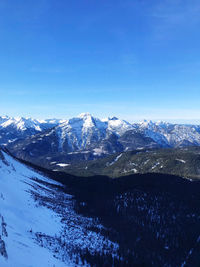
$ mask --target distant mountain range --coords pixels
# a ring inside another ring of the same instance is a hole
[[[59,120],[55,119],[42,121],[29,118],[20,118],[0,117],[0,145],[6,145],[11,152],[16,156],[20,158],[48,168],[54,169],[57,167],[65,167],[75,162],[80,161],[91,160],[108,156],[115,153],[136,150],[140,150],[156,148],[177,148],[189,146],[200,146],[200,125],[194,125],[173,124],[165,122],[160,122],[144,121],[140,123],[130,123],[124,120],[121,120],[115,117],[102,120],[94,117],[88,113],[83,113],[76,117],[68,120]]]
[[[35,120],[37,119],[18,117],[14,118],[6,116],[2,116],[1,118],[0,116],[0,145],[6,145],[20,139],[24,139],[29,136],[39,133],[43,131],[54,127],[60,123],[64,120],[53,119],[41,120]]]

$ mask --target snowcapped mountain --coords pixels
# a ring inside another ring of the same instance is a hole
[[[38,173],[19,162],[14,159],[4,151],[0,151],[0,267],[22,266],[26,267],[30,266],[34,267],[51,266],[61,267],[68,266],[88,266],[86,259],[84,264],[84,254],[87,248],[87,255],[98,253],[101,251],[114,255],[119,246],[102,235],[98,229],[104,231],[104,227],[96,222],[92,219],[77,214],[73,208],[73,201],[72,196],[63,192],[63,185]]]
[[[144,121],[138,124],[135,124],[135,127],[142,133],[151,138],[156,142],[162,146],[167,147],[165,146],[172,147],[178,147],[192,145],[200,145],[200,127],[196,125],[188,125],[172,124],[165,122],[160,122]]]
[[[93,145],[95,149],[101,149],[103,155],[103,150],[102,146],[98,147],[96,146],[103,140],[115,137],[120,138],[126,133],[132,131],[132,133],[139,133],[146,137],[150,138],[160,146],[167,147],[178,147],[190,145],[200,145],[200,126],[195,125],[173,124],[165,122],[159,122],[145,121],[138,123],[131,124],[125,120],[121,120],[115,117],[101,120],[92,116],[90,113],[83,113],[76,117],[68,120],[49,119],[45,120],[38,120],[30,118],[25,118],[21,117],[17,118],[12,118],[5,116],[0,117],[0,144],[5,144],[10,143],[18,139],[24,139],[29,136],[31,136],[57,126],[56,130],[56,134],[59,140],[60,151],[67,149],[70,152],[74,152],[78,150],[87,150],[87,148],[91,149],[91,145]],[[126,150],[129,150],[127,146]]]
[[[110,118],[106,120],[101,120],[92,116],[86,112],[77,117],[67,120],[53,128],[39,134],[31,136],[24,140],[17,141],[10,145],[9,148],[17,157],[37,164],[56,169],[56,165],[61,166],[60,164],[69,164],[76,161],[85,160],[90,160],[117,152],[145,147],[157,147],[157,145],[151,138],[147,137],[140,133],[135,133],[135,126],[134,126],[127,122],[116,118]]]
[[[111,117],[113,118],[108,118],[102,121],[106,122],[108,131],[112,132],[118,135],[119,136],[120,136],[126,132],[130,130],[134,130],[135,129],[134,125],[132,125],[128,122],[124,120],[121,120],[116,117]]]
[[[10,127],[8,126],[17,127],[15,128],[22,131],[26,131],[29,128],[35,129],[37,131],[41,131],[40,125],[38,121],[30,118],[15,117],[17,118],[9,118],[0,124],[2,128]]]
[[[93,117],[88,113],[83,113],[78,116],[79,117],[73,118],[68,120],[62,124],[58,125],[55,130],[57,135],[59,138],[59,147],[62,152],[65,147],[69,152],[74,152],[72,151],[87,149],[87,147],[97,143],[104,138],[105,138],[106,134],[106,133],[107,124],[98,119]]]
[[[127,121],[116,118],[99,119],[94,117],[88,113],[83,113],[78,116],[67,120],[35,120],[31,119],[2,117],[0,119],[0,144],[7,144],[7,146],[12,152],[16,156],[22,159],[53,169],[69,164],[79,161],[91,160],[118,152],[128,151],[138,149],[144,149],[164,147],[200,146],[200,126],[192,125],[185,125],[173,124],[165,122],[160,122],[144,121],[140,123],[131,124]]]
[[[109,118],[106,120],[101,120],[97,118],[94,118],[91,114],[87,113],[81,113],[78,117],[68,120],[62,124],[58,125],[55,130],[59,138],[60,142],[59,145],[62,152],[64,148],[70,152],[73,152],[79,150],[84,150],[91,149],[93,146],[96,150],[98,145],[102,148],[102,152],[103,154],[103,149],[101,145],[102,140],[108,139],[113,135],[119,137],[129,130],[133,130],[134,126],[123,120],[121,120],[115,117],[113,118]],[[106,154],[106,149],[105,152]]]
[[[7,116],[4,116],[0,117],[0,145],[5,145],[19,139],[24,139],[27,137],[43,131],[50,128],[54,127],[64,121],[55,119],[53,120],[35,120],[37,119],[19,117],[13,118]]]

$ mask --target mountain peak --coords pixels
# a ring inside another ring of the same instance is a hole
[[[86,112],[87,113],[82,113],[78,115],[78,118],[85,118],[92,117],[92,115],[90,113]]]
[[[139,123],[141,126],[146,126],[147,127],[155,125],[155,124],[152,120],[148,120],[144,119],[143,121]]]
[[[109,120],[120,120],[118,118],[114,116],[114,117],[109,118]]]

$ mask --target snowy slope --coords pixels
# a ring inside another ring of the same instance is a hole
[[[30,231],[45,233],[49,235],[54,235],[61,230],[61,226],[60,221],[56,213],[44,207],[36,205],[32,198],[30,191],[35,190],[33,186],[37,186],[37,182],[30,180],[31,177],[37,178],[47,182],[47,179],[35,173],[21,164],[12,159],[12,158],[3,152],[2,155],[4,158],[0,163],[0,208],[1,226],[4,231],[2,231],[1,242],[3,241],[5,245],[5,257],[0,257],[0,266],[45,266],[65,266],[62,262],[58,261],[47,249],[43,248],[36,243],[31,232]]]
[[[74,266],[85,265],[77,262],[77,256],[79,261],[79,252],[86,248],[91,252],[102,250],[102,248],[109,251],[111,246],[117,249],[117,244],[114,244],[96,232],[88,231],[86,227],[102,228],[102,226],[97,224],[91,219],[76,214],[73,210],[72,199],[70,195],[65,194],[59,190],[60,184],[41,175],[20,163],[4,152],[0,150],[0,253],[0,266],[3,267],[33,267],[54,266],[58,267],[67,266]]]

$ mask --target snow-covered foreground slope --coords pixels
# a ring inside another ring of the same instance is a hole
[[[30,267],[57,266],[55,267],[87,265],[83,260],[81,261],[80,255],[83,255],[85,249],[91,253],[95,253],[95,251],[101,251],[104,246],[104,251],[109,251],[111,246],[115,250],[118,246],[106,239],[97,231],[88,230],[89,226],[98,229],[103,227],[89,218],[83,217],[76,214],[73,208],[73,201],[72,196],[66,194],[61,191],[61,184],[43,176],[17,161],[3,151],[0,151],[0,266],[3,267]]]
[[[54,172],[54,178],[62,177],[66,187],[36,172],[17,161],[4,152],[0,152],[0,267],[30,267],[95,266],[169,266],[173,267],[182,266],[199,266],[200,238],[199,234],[200,222],[200,199],[199,195],[200,187],[200,182],[192,180],[192,181],[173,176],[153,174],[137,175],[113,179],[103,176],[83,178],[66,175]],[[121,161],[123,155],[115,157],[115,162],[110,167]],[[66,194],[63,189],[71,194]]]
[[[3,250],[3,243],[5,246],[4,257],[0,257],[0,266],[53,266],[53,264],[60,266],[65,266],[55,258],[50,251],[38,245],[34,237],[34,232],[41,232],[53,236],[61,230],[60,220],[56,213],[45,207],[36,205],[36,204],[33,200],[33,196],[31,192],[36,190],[39,184],[30,178],[36,178],[46,182],[47,179],[35,173],[21,164],[15,161],[9,156],[3,152],[4,160],[0,162],[0,210],[2,234],[1,237],[1,250]]]

